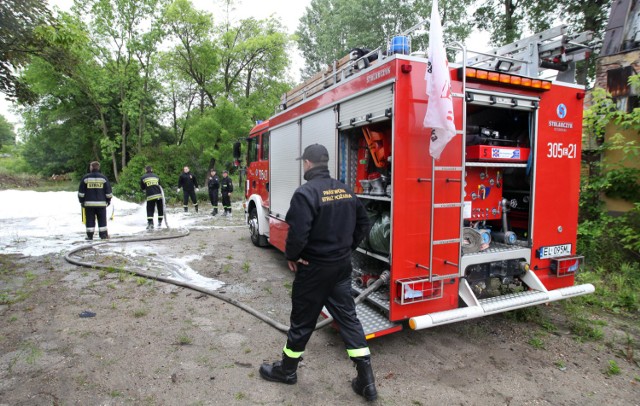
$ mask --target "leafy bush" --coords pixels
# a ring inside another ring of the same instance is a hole
[[[628,113],[618,110],[610,96],[602,88],[593,91],[593,102],[591,107],[585,111],[584,127],[587,134],[598,141],[600,145],[596,152],[603,154],[608,151],[618,151],[623,158],[620,162],[608,162],[604,159],[590,161],[590,176],[582,179],[580,202],[580,223],[578,229],[578,252],[584,254],[586,259],[586,271],[578,275],[580,283],[592,283],[596,288],[595,294],[579,298],[582,303],[593,304],[614,312],[637,312],[640,308],[639,300],[640,280],[640,205],[640,169],[631,166],[624,166],[625,162],[636,161],[640,153],[640,147],[633,141],[626,140],[622,134],[617,133],[607,139],[604,137],[607,126],[612,123],[623,129],[640,131],[640,108]],[[602,201],[602,196],[623,199],[634,203],[634,208],[628,212],[615,216],[607,212]],[[632,86],[640,82],[640,76],[631,79]]]

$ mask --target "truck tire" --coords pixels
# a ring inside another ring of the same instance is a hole
[[[251,236],[251,240],[254,245],[258,247],[266,247],[269,245],[266,236],[260,234],[259,226],[259,222],[256,209],[255,207],[250,210],[249,215],[248,222]]]

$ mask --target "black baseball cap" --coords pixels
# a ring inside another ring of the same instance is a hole
[[[329,160],[329,154],[326,148],[323,145],[315,143],[317,144],[312,144],[306,147],[301,157],[295,158],[298,160],[307,160],[313,163],[327,163]]]

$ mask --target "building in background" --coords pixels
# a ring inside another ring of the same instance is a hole
[[[640,107],[639,98],[640,89],[633,89],[628,83],[629,77],[640,73],[640,0],[613,0],[608,24],[599,58],[596,65],[596,81],[595,86],[606,89],[612,96],[618,107],[621,111],[630,112],[635,108]],[[640,136],[636,130],[624,130],[610,123],[605,132],[605,140],[617,133],[621,133],[627,141],[635,140],[640,145]],[[618,199],[605,198],[607,209],[613,212],[624,212],[633,208],[633,203]],[[623,151],[605,151],[603,158],[610,162],[623,161]],[[623,165],[640,168],[639,160],[626,160]],[[584,149],[588,149],[594,145],[585,145]],[[598,140],[589,140],[587,144],[592,143]]]

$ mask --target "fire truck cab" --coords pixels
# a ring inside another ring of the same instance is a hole
[[[423,127],[427,104],[425,73],[429,63],[421,53],[411,54],[404,45],[371,51],[357,50],[283,96],[280,110],[268,120],[257,124],[248,136],[246,195],[245,210],[253,244],[260,246],[271,245],[283,251],[288,227],[284,220],[294,190],[304,182],[300,161],[295,160],[307,145],[318,142],[328,147],[330,175],[349,185],[366,206],[373,226],[368,236],[354,254],[353,292],[357,299],[357,311],[368,339],[404,328],[421,329],[591,293],[593,285],[574,285],[574,276],[584,260],[576,251],[584,87],[572,84],[574,62],[583,58],[588,49],[577,44],[589,36],[569,37],[562,26],[487,53],[473,53],[458,45],[463,60],[449,64],[456,132],[437,161],[430,156],[431,129]],[[540,79],[539,73],[547,68],[561,71],[555,80]]]

